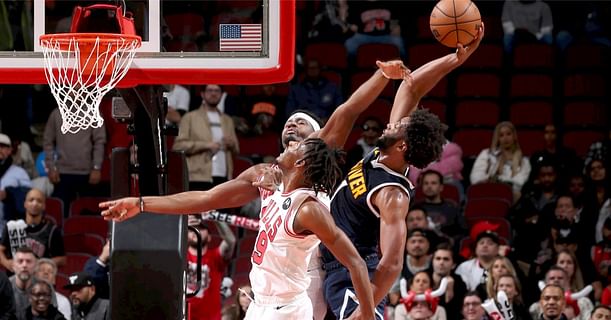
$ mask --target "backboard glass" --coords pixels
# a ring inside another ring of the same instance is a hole
[[[13,37],[4,43],[0,39],[0,83],[23,84],[46,84],[41,48],[38,40],[40,35],[69,32],[72,10],[77,5],[86,6],[97,3],[123,3],[134,16],[137,32],[142,38],[142,46],[138,49],[130,70],[119,85],[152,84],[203,84],[208,83],[231,84],[260,84],[289,81],[293,76],[295,44],[294,36],[295,0],[121,0],[117,1],[89,0],[36,0],[32,1],[14,1],[18,4],[6,4],[9,17],[25,17],[21,19],[11,18]],[[253,46],[235,47],[229,39],[235,38],[235,29],[253,27],[260,32],[260,41]]]

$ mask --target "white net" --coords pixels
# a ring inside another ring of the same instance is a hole
[[[40,40],[43,51],[46,77],[52,92],[58,104],[63,121],[61,128],[62,133],[76,133],[81,130],[101,127],[104,123],[98,108],[105,94],[115,87],[128,71],[135,54],[135,49],[140,46],[140,37],[109,34],[100,35],[82,34],[58,34],[56,35],[43,35]]]

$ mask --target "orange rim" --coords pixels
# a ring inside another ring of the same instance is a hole
[[[54,47],[53,43],[58,43],[61,50],[68,50],[71,43],[77,43],[86,45],[95,43],[97,41],[100,43],[110,43],[125,40],[125,43],[132,43],[137,42],[136,47],[140,47],[141,43],[141,37],[136,35],[105,33],[61,33],[57,34],[49,34],[41,35],[39,39],[40,45],[51,49]]]

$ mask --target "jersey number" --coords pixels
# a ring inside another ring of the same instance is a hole
[[[268,238],[266,230],[262,230],[258,235],[252,255],[252,261],[257,264],[259,265],[263,262],[263,258],[268,244]]]

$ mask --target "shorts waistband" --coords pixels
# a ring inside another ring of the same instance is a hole
[[[304,298],[307,298],[307,292],[303,292],[294,296],[286,298],[275,296],[266,296],[258,294],[255,294],[254,302],[259,305],[287,305]]]
[[[325,271],[329,272],[340,268],[344,266],[338,261],[335,260],[330,262],[325,263],[324,262],[322,267]],[[365,262],[371,261],[379,258],[377,253],[373,253],[362,257]]]

